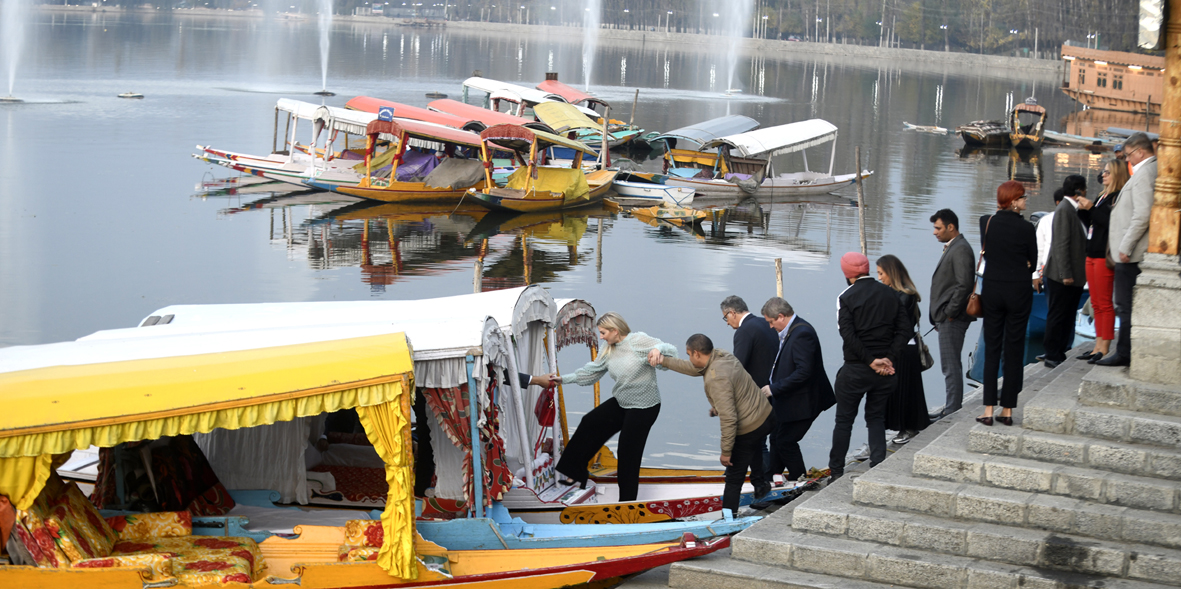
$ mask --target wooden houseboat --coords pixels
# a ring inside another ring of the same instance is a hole
[[[1067,95],[1089,108],[1118,111],[1154,114],[1159,115],[1164,92],[1164,71],[1165,61],[1164,57],[1063,45],[1061,49],[1061,56],[1066,62],[1061,90]]]

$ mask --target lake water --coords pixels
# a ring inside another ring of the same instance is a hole
[[[153,310],[170,304],[424,298],[469,293],[482,239],[488,237],[484,288],[541,283],[557,297],[586,298],[601,312],[617,310],[637,329],[679,346],[696,331],[729,349],[733,331],[722,322],[718,303],[729,294],[741,295],[755,311],[775,292],[774,258],[783,258],[785,296],[819,331],[830,378],[841,364],[834,300],[846,286],[837,261],[844,252],[859,249],[854,190],[805,202],[745,202],[729,209],[725,224],[705,223],[703,233],[648,226],[635,219],[596,211],[498,221],[476,212],[360,205],[327,195],[209,194],[200,185],[230,174],[188,157],[197,143],[262,154],[271,147],[274,101],[282,96],[308,100],[321,87],[316,23],[142,15],[35,13],[14,94],[31,103],[0,106],[0,346],[70,340],[103,329],[133,326]],[[1051,208],[1051,192],[1069,172],[1093,178],[1101,159],[1085,152],[1047,149],[1034,157],[960,152],[961,140],[903,130],[903,121],[952,127],[974,119],[1002,117],[1006,103],[1034,94],[1050,113],[1051,128],[1061,129],[1075,106],[1056,90],[1056,74],[917,69],[900,62],[888,68],[851,60],[744,58],[738,63],[743,97],[723,98],[725,55],[639,43],[599,48],[591,90],[615,103],[614,117],[629,117],[634,88],[641,89],[635,121],[649,130],[666,130],[729,113],[749,115],[767,126],[818,117],[840,127],[834,172],[853,172],[855,145],[862,148],[863,167],[876,172],[865,184],[866,226],[871,260],[889,252],[901,257],[924,294],[942,248],[930,234],[929,214],[946,206],[960,213],[969,242],[979,245],[976,217],[994,209],[995,187],[1012,176],[1031,183],[1030,212]],[[570,84],[582,79],[580,35],[537,41],[489,32],[440,31],[337,23],[332,35],[327,104],[339,106],[360,93],[423,106],[424,93],[437,90],[458,97],[462,80],[473,73],[531,86],[555,70]],[[646,446],[649,465],[717,467],[718,421],[709,417],[700,381],[666,372],[659,377],[665,405]],[[826,466],[833,416],[830,410],[816,422],[803,444],[808,466]],[[590,388],[565,389],[573,422],[591,406]],[[924,373],[928,405],[942,405],[942,378],[937,369]],[[588,360],[585,347],[560,353],[563,373]],[[827,167],[829,146],[808,152],[813,168]],[[781,172],[800,168],[797,156],[776,163]],[[144,93],[143,101],[115,98],[125,90]],[[866,438],[861,426],[854,429],[854,447]]]

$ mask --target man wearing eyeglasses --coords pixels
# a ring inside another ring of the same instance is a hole
[[[733,338],[733,354],[760,388],[768,384],[779,342],[777,334],[761,319],[752,315],[743,299],[737,296],[730,296],[721,301],[722,319],[735,330]]]
[[[1115,353],[1101,359],[1095,364],[1105,366],[1129,366],[1131,355],[1131,343],[1130,339],[1133,296],[1133,288],[1140,273],[1139,265],[1147,251],[1150,214],[1154,199],[1154,187],[1157,174],[1157,164],[1152,141],[1143,133],[1135,133],[1128,138],[1122,146],[1133,172],[1132,177],[1125,185],[1111,211],[1108,241],[1110,261],[1115,262],[1113,293],[1113,299],[1120,324]]]

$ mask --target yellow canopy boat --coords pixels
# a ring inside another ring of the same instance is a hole
[[[414,390],[412,349],[405,335],[384,324],[368,324],[185,333],[155,337],[136,337],[111,331],[74,342],[0,349],[0,390],[4,390],[7,409],[0,418],[0,493],[15,509],[13,565],[0,565],[0,586],[28,588],[74,586],[103,588],[190,587],[226,585],[264,587],[295,584],[307,588],[421,586],[558,587],[619,577],[728,546],[728,537],[700,544],[690,537],[676,543],[594,548],[505,551],[447,551],[415,534],[410,419]],[[295,526],[293,537],[272,536],[259,543],[248,537],[194,536],[191,511],[128,513],[104,518],[73,482],[65,483],[53,472],[65,454],[94,445],[99,447],[264,425],[355,407],[368,439],[384,462],[389,491],[381,520],[353,520],[342,526]],[[465,348],[470,380],[473,358],[483,353],[479,346]]]
[[[596,202],[608,191],[617,172],[603,169],[585,174],[581,168],[584,155],[596,155],[592,149],[581,142],[545,132],[515,125],[495,125],[481,132],[481,158],[484,162],[487,187],[482,190],[470,189],[468,195],[484,206],[494,210],[518,212],[539,212],[587,206]],[[497,148],[510,149],[523,164],[509,177],[505,188],[496,187],[491,179],[492,155]],[[550,146],[566,147],[575,151],[575,158],[570,168],[542,166],[543,151]]]

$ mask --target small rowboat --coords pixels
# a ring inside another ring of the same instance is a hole
[[[140,93],[132,92],[126,92],[116,95],[120,98],[133,99],[143,99],[144,95]]]
[[[903,124],[905,129],[925,133],[943,135],[947,134],[948,129],[933,125],[915,125],[904,121]]]
[[[695,188],[670,186],[663,183],[664,176],[652,174],[623,173],[617,175],[613,183],[613,190],[623,198],[621,204],[664,203],[673,206],[685,206],[692,204],[695,193]]]
[[[650,220],[663,221],[677,225],[695,224],[710,215],[704,211],[686,207],[674,206],[654,206],[645,208],[638,208],[631,211],[632,215],[646,222]]]

